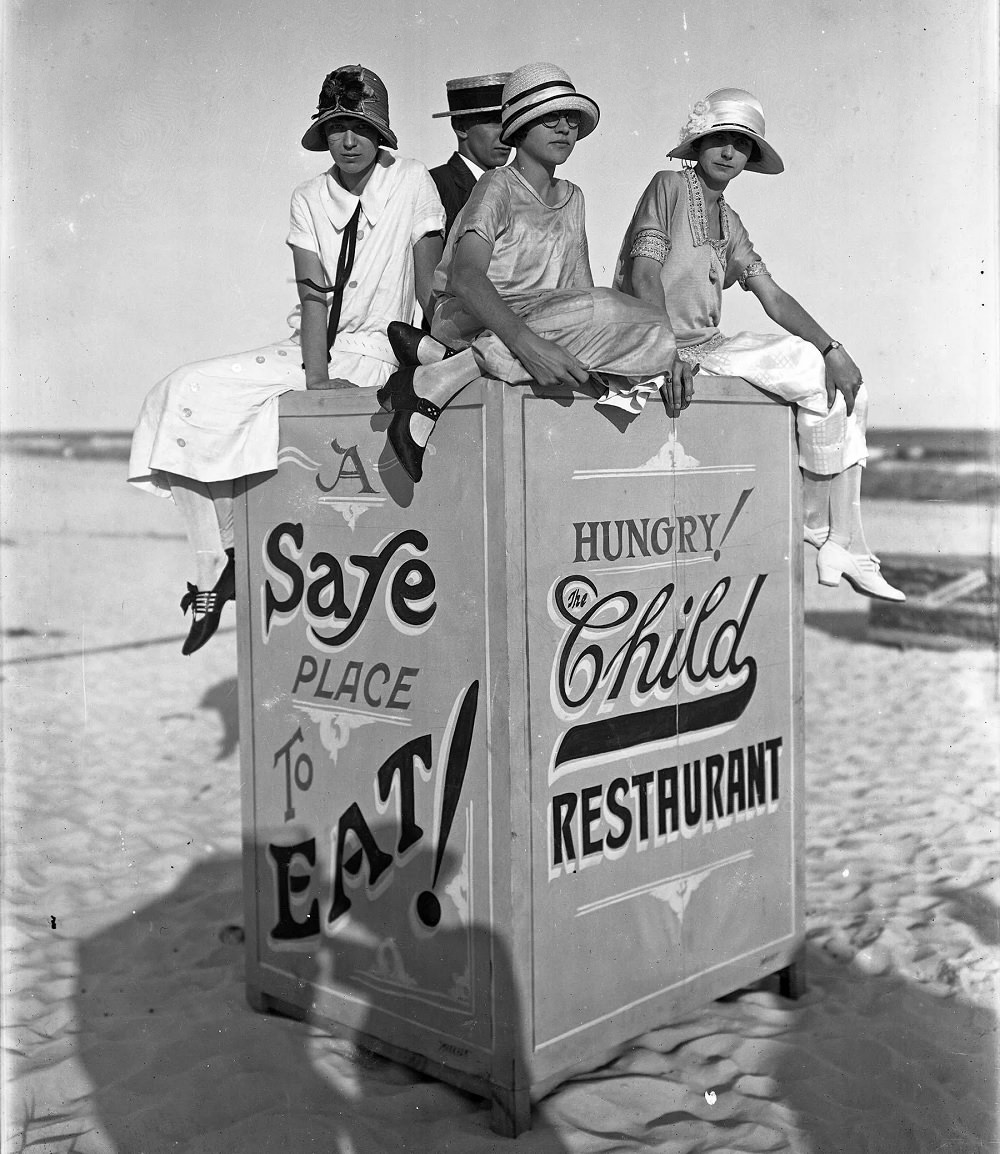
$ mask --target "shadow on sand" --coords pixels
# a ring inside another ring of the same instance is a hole
[[[94,1086],[92,1105],[103,1135],[120,1151],[214,1151],[326,1150],[356,1154],[385,1154],[387,1150],[476,1152],[515,1149],[547,1154],[573,1149],[534,1112],[534,1127],[513,1145],[489,1132],[489,1104],[373,1054],[341,1031],[338,1039],[307,1009],[302,1020],[253,1012],[245,1001],[240,860],[229,857],[198,863],[172,891],[84,942],[79,954],[79,1055]],[[801,1003],[780,1000],[780,1022],[734,997],[732,1029],[719,1029],[718,1023],[669,1052],[668,1066],[715,1068],[720,1105],[732,1088],[731,1111],[708,1120],[686,1110],[649,1113],[649,1077],[614,1063],[574,1083],[575,1106],[588,1085],[596,1089],[583,1117],[572,1107],[562,1121],[587,1150],[649,1150],[714,1149],[762,1121],[762,1106],[747,1088],[748,1074],[774,1077],[773,1094],[795,1118],[790,1150],[821,1154],[844,1151],[901,1154],[944,1149],[974,1152],[996,1149],[996,1018],[991,1012],[894,977],[871,979],[811,949],[808,965],[810,987]],[[314,1005],[319,984],[331,981],[362,1001],[371,997],[354,964],[370,930],[385,945],[381,927],[358,924],[345,949],[328,940],[299,962],[302,1006]],[[750,1050],[772,1038],[782,1056],[756,1071],[752,1060],[726,1061],[732,1032],[743,1035]],[[635,1084],[635,1125],[598,1122],[603,1080],[620,1108]],[[990,939],[998,912],[976,906],[968,918]],[[478,943],[503,964],[507,952],[479,926]],[[443,963],[450,943],[430,940]],[[695,1134],[704,1145],[685,1146]],[[899,1109],[884,1109],[887,1096]]]
[[[868,613],[866,608],[858,611],[831,611],[815,610],[807,611],[805,615],[805,627],[816,629],[832,637],[855,642],[868,642]]]
[[[199,702],[199,708],[217,713],[222,730],[219,749],[214,760],[220,762],[226,759],[238,748],[239,741],[238,694],[238,682],[236,676],[225,679],[208,688]]]
[[[795,1112],[802,1131],[810,1139],[809,1152],[836,1154],[841,1151],[901,1154],[944,1151],[985,1152],[997,1149],[997,1018],[990,1010],[898,976],[869,977],[810,948],[807,965],[813,984],[790,1032],[781,1039],[788,1046],[778,1074],[779,1093]]]
[[[174,890],[85,941],[79,950],[78,1054],[93,1085],[92,1107],[102,1133],[118,1151],[265,1154],[279,1150],[323,1150],[346,1154],[384,1154],[388,1151],[503,1151],[510,1143],[490,1132],[490,1103],[371,1053],[364,1045],[365,1019],[357,1030],[329,1030],[312,1011],[332,982],[353,1001],[370,1005],[373,989],[363,981],[377,950],[396,952],[385,928],[354,917],[364,903],[354,903],[351,933],[341,942],[323,935],[318,946],[294,954],[301,1019],[252,1011],[245,997],[241,860],[229,857],[202,861],[190,869]],[[423,967],[447,964],[455,955],[453,933],[488,953],[494,967],[509,967],[504,942],[481,925],[428,937]],[[513,1149],[558,1154],[567,1148],[537,1115],[533,1127]],[[427,877],[430,859],[411,862],[394,884]],[[519,1022],[516,1007],[507,1006],[503,1021]],[[489,1013],[488,996],[477,1004]]]

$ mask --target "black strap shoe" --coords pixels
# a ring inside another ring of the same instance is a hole
[[[213,591],[218,594],[222,601],[235,601],[235,559],[233,547],[225,550],[227,557],[227,562],[217,581]]]
[[[215,590],[203,591],[189,585],[189,592],[181,604],[191,608],[193,617],[188,635],[182,647],[182,655],[189,655],[201,648],[214,634],[218,627],[224,602]]]
[[[387,430],[387,438],[400,463],[412,481],[417,484],[422,478],[422,463],[426,447],[419,445],[413,440],[409,427],[410,411],[401,410],[395,412]],[[436,421],[440,411],[437,407],[421,399],[415,411]]]
[[[402,321],[393,321],[388,326],[386,332],[392,350],[400,366],[414,366],[437,363],[455,354],[457,350],[451,349],[419,328]]]
[[[441,408],[432,402],[417,395],[413,387],[413,379],[417,366],[409,366],[398,369],[390,376],[385,385],[377,390],[376,397],[379,404],[386,412],[418,412],[434,421],[440,416]]]
[[[393,321],[388,326],[386,332],[392,350],[400,366],[415,366],[419,364],[417,349],[421,340],[427,334],[414,326],[401,321]]]
[[[193,617],[189,633],[182,647],[182,655],[190,655],[206,644],[218,629],[224,604],[230,600],[235,601],[235,564],[234,549],[226,549],[227,562],[213,589],[208,591],[199,590],[194,584],[188,583],[186,592],[179,605],[185,614],[191,609]]]

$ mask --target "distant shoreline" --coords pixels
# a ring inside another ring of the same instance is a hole
[[[1000,450],[1000,430],[983,429],[888,428],[868,430],[868,439],[873,457],[881,458],[886,456],[909,460],[944,457],[966,459],[995,460]],[[28,430],[0,433],[0,450],[22,454],[117,459],[128,460],[132,430]]]
[[[864,485],[865,496],[870,499],[994,503],[1000,493],[1000,432],[988,429],[962,429],[950,430],[910,428],[868,430],[870,454]],[[35,457],[58,458],[69,461],[128,461],[131,431],[86,430],[14,431],[0,435],[0,454]]]

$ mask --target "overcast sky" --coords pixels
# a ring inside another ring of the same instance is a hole
[[[966,0],[746,0],[616,0],[425,0],[426,7],[376,0],[353,6],[342,0],[6,0],[4,7],[4,412],[6,429],[129,428],[148,387],[180,363],[261,345],[284,335],[295,295],[286,236],[289,193],[325,163],[299,146],[326,73],[340,64],[363,62],[384,77],[401,152],[433,165],[447,159],[454,140],[447,122],[430,116],[446,107],[444,80],[545,59],[562,65],[602,109],[601,123],[561,171],[586,192],[595,281],[609,284],[620,239],[640,192],[674,143],[690,104],[718,86],[746,86],[764,102],[768,138],[786,161],[783,176],[742,175],[727,195],[774,275],[850,350],[871,388],[873,426],[976,426],[998,422],[996,5]],[[723,330],[772,328],[748,293],[726,293]]]

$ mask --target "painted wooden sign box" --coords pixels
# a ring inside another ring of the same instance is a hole
[[[699,379],[697,402],[673,423],[657,400],[625,428],[590,399],[476,382],[447,410],[436,428],[421,484],[411,485],[388,448],[373,394],[352,390],[289,394],[281,399],[279,469],[243,490],[238,503],[240,723],[243,772],[248,989],[251,1003],[343,1028],[364,1044],[493,1100],[495,1129],[512,1135],[530,1125],[530,1101],[654,1025],[777,970],[791,983],[803,936],[802,533],[791,412],[737,381]]]

